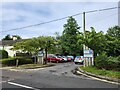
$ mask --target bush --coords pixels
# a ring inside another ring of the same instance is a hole
[[[112,56],[108,57],[104,54],[105,55],[100,55],[96,57],[96,59],[95,64],[97,68],[102,69],[111,70],[120,71],[120,56],[116,57],[110,57]]]
[[[119,71],[120,71],[120,56],[116,57],[109,57],[108,60],[108,66],[109,64],[108,69]]]
[[[95,66],[100,69],[105,69],[107,64],[108,57],[104,54],[102,55],[100,55],[96,57],[95,62]]]
[[[0,59],[8,58],[8,52],[4,50],[0,50]]]
[[[33,63],[32,60],[33,59],[30,59],[22,57],[14,57],[12,58],[2,59],[0,62],[2,62],[2,65],[9,66],[15,66],[16,65],[16,61],[18,58],[18,65],[29,64]]]

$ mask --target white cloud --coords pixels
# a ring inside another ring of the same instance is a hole
[[[34,24],[38,24],[39,23],[48,21],[63,17],[70,15],[72,15],[81,12],[90,10],[106,8],[117,6],[117,3],[93,3],[95,2],[87,3],[50,3],[36,3],[32,2],[34,3],[4,3],[2,8],[3,12],[2,14],[3,16],[2,20],[0,20],[1,21],[3,21],[3,28],[4,30],[8,30],[10,29],[22,27]],[[63,30],[63,24],[67,23],[66,22],[66,18],[65,20],[54,22],[47,24],[46,24],[39,26],[13,31],[3,33],[3,35],[10,34],[17,34],[23,37],[24,38],[43,35],[53,35],[55,31],[56,32],[62,32]],[[115,10],[111,10],[111,11],[93,13],[89,14],[86,15],[86,23],[91,23],[85,28],[88,28],[93,25],[97,25],[95,26],[99,32],[99,30],[101,30],[105,31],[105,29],[109,27],[111,25],[115,25],[117,20],[109,19],[110,20],[112,20],[111,24],[108,24],[107,26],[106,22],[108,23],[111,21],[107,22],[108,20],[104,20],[104,18],[109,16],[115,13]],[[78,15],[80,16],[76,16],[75,18],[80,26],[82,26],[82,15]],[[96,22],[102,19],[103,19],[102,23],[94,24],[92,23]],[[1,15],[0,18],[2,17]],[[82,32],[82,27],[81,30]],[[114,18],[116,19],[116,17]],[[101,24],[101,28],[100,26]]]

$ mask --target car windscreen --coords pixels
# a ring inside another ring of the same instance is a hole
[[[81,56],[76,56],[76,58],[81,58]]]
[[[62,58],[62,56],[57,56],[58,58]]]

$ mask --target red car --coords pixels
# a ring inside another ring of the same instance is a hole
[[[64,59],[56,56],[54,55],[48,55],[47,57],[47,61],[51,61],[60,62],[64,61]]]

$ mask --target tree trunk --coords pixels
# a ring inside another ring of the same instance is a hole
[[[47,64],[47,47],[45,50],[45,64]]]

